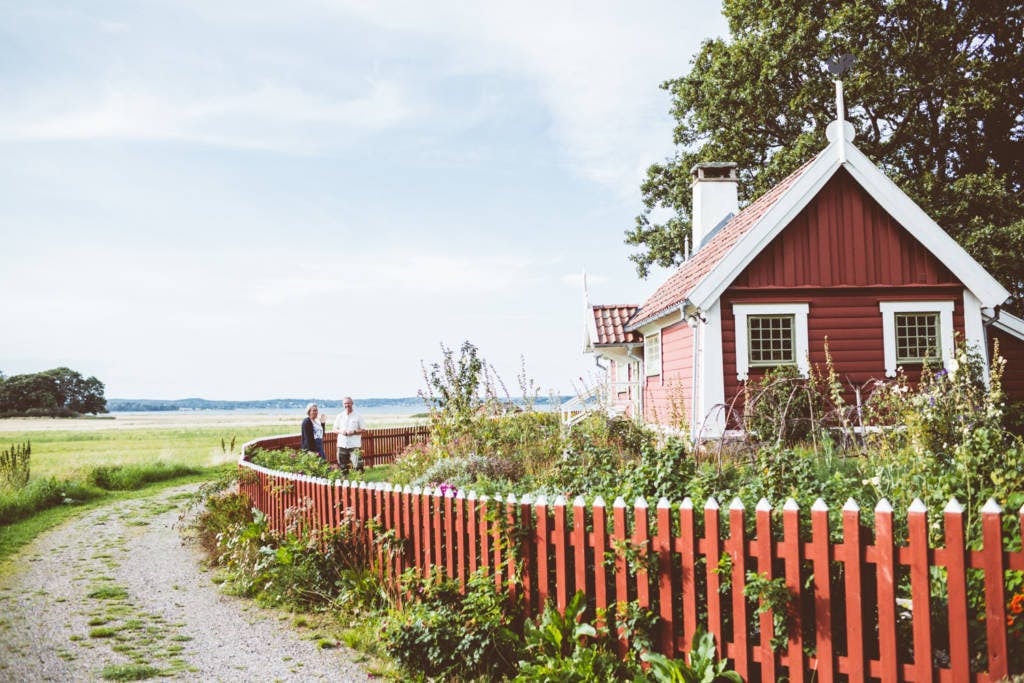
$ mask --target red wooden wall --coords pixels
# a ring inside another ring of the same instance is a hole
[[[963,286],[946,267],[901,226],[842,169],[737,278],[722,297],[722,324],[726,403],[743,387],[737,379],[735,353],[747,351],[735,349],[735,321],[732,309],[733,303],[809,303],[808,324],[810,362],[824,365],[824,347],[826,336],[836,369],[844,381],[859,386],[873,378],[884,379],[882,318],[878,304],[883,301],[914,300],[954,300],[954,325],[961,338],[964,332]],[[904,367],[911,381],[917,378],[920,367]],[[751,380],[763,375],[763,370],[751,369]]]
[[[679,429],[686,429],[692,416],[693,376],[693,331],[686,322],[682,321],[663,329],[662,334],[662,366],[660,375],[646,378],[644,385],[643,408],[645,421]]]
[[[1010,401],[1015,402],[1024,402],[1024,342],[1016,337],[994,327],[989,327],[990,354],[993,348],[992,341],[999,340],[999,353],[1007,362],[1006,368],[1003,379],[1003,387]]]

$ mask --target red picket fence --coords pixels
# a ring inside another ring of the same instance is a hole
[[[394,462],[396,456],[411,444],[425,441],[429,436],[429,426],[421,425],[409,427],[379,428],[363,430],[361,451],[364,465],[368,467]],[[243,459],[250,450],[257,448],[268,450],[285,449],[299,449],[301,445],[301,435],[284,435],[259,439],[243,445]],[[324,435],[325,454],[329,462],[337,463],[337,432],[327,430]]]
[[[530,614],[538,614],[549,600],[562,609],[577,590],[585,591],[593,609],[632,599],[659,615],[657,649],[670,657],[686,653],[698,625],[713,633],[720,652],[747,681],[909,681],[996,682],[1011,673],[1009,624],[1017,617],[1008,607],[1006,571],[1024,572],[1024,551],[1004,548],[1002,511],[992,501],[982,509],[983,549],[965,547],[965,512],[954,500],[936,520],[916,501],[898,527],[891,507],[883,501],[868,517],[850,500],[840,513],[840,529],[830,529],[829,510],[821,500],[811,508],[809,518],[791,500],[777,517],[763,500],[752,517],[737,499],[724,514],[712,498],[701,512],[688,499],[675,507],[663,498],[652,512],[641,498],[630,509],[620,497],[609,511],[600,497],[593,502],[520,498],[499,499],[379,484],[336,482],[270,471],[243,461],[242,492],[267,515],[274,530],[286,530],[289,510],[302,509],[311,528],[333,528],[372,519],[401,542],[403,551],[391,556],[378,549],[382,577],[394,578],[407,568],[440,569],[463,585],[476,570],[484,570],[503,589],[520,593]],[[783,580],[794,600],[785,645],[775,649],[772,611],[757,614],[755,599],[739,599],[749,581],[748,571]],[[968,583],[983,585],[983,616],[969,600]],[[945,547],[929,547],[928,524],[943,526]],[[984,624],[982,640],[969,631],[970,620]],[[906,543],[897,543],[898,528],[905,529]],[[1017,528],[1024,538],[1024,509]],[[753,535],[743,531],[752,520]]]

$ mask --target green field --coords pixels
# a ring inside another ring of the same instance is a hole
[[[254,438],[289,432],[280,425],[264,425],[229,428],[215,427],[88,430],[51,430],[8,432],[0,433],[0,448],[7,448],[14,443],[31,442],[31,477],[81,478],[94,466],[140,464],[157,462],[180,463],[204,468],[237,461],[243,443]],[[229,446],[232,437],[236,438],[234,453],[222,450],[221,439]]]

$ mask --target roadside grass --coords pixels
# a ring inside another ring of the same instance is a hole
[[[22,547],[33,540],[36,536],[63,523],[69,519],[85,512],[123,500],[149,497],[166,488],[207,481],[216,478],[234,470],[234,464],[202,469],[193,474],[147,484],[136,490],[128,491],[100,491],[97,496],[89,500],[74,504],[64,504],[43,510],[24,519],[5,525],[0,525],[0,576],[11,570],[6,561]]]

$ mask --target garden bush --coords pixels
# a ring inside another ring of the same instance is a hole
[[[60,481],[54,478],[33,479],[21,488],[0,490],[0,524],[7,524],[30,516],[38,512],[63,504],[70,504],[86,501],[102,496],[103,492],[96,488],[80,482],[66,480]]]
[[[406,671],[417,675],[444,680],[500,680],[514,674],[521,649],[520,637],[514,629],[521,620],[521,607],[507,595],[498,591],[493,579],[479,572],[468,580],[465,596],[461,593],[459,583],[435,573],[422,577],[411,571],[404,578],[404,592],[415,598],[402,609],[392,611],[386,619],[383,634],[388,653],[397,660]]]
[[[202,469],[192,466],[175,463],[156,462],[147,464],[98,466],[91,469],[86,477],[89,484],[105,490],[136,490],[147,484],[200,473]]]
[[[248,456],[249,462],[273,470],[298,474],[328,479],[332,481],[344,477],[341,471],[314,453],[307,451],[288,449],[273,450],[255,449]]]

